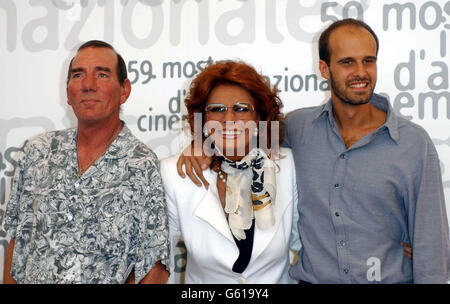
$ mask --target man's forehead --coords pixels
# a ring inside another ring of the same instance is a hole
[[[73,60],[72,65],[72,69],[90,66],[98,66],[107,67],[113,69],[117,66],[118,62],[117,56],[115,52],[111,49],[104,47],[88,47],[78,51]]]
[[[329,44],[330,46],[336,42],[340,42],[340,36],[352,36],[353,38],[360,39],[367,39],[367,37],[370,37],[372,41],[376,44],[375,38],[372,35],[368,30],[362,27],[353,25],[344,25],[339,27],[332,31],[329,37]]]
[[[333,51],[343,51],[346,53],[359,52],[363,50],[372,53],[372,50],[374,54],[369,54],[375,56],[376,56],[376,40],[369,31],[364,28],[351,25],[348,25],[337,28],[330,34],[329,40],[329,44],[330,54],[333,55]]]

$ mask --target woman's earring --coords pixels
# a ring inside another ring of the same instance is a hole
[[[203,132],[204,136],[207,137],[209,136],[209,133],[207,129],[205,128]]]

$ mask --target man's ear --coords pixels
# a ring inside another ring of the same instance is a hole
[[[120,103],[121,104],[125,103],[129,97],[131,92],[131,84],[128,78],[126,78],[122,86],[122,91]]]
[[[319,62],[319,69],[321,74],[325,79],[329,80],[330,78],[330,73],[328,64],[325,61],[321,60]]]
[[[68,87],[66,87],[67,104],[69,105],[73,105],[72,104],[69,97],[68,91]]]

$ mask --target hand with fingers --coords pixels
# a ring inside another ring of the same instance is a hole
[[[177,162],[177,170],[180,177],[185,178],[187,174],[190,179],[199,187],[202,187],[202,182],[206,189],[208,190],[209,184],[203,175],[203,171],[209,168],[212,162],[212,156],[205,154],[202,149],[200,156],[194,153],[194,141],[192,141],[190,145],[186,148],[180,156]],[[185,166],[183,171],[183,165]]]
[[[402,246],[404,250],[404,255],[407,257],[412,260],[413,257],[412,248],[409,244],[405,243],[401,243]]]

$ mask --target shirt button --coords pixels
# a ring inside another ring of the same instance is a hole
[[[73,220],[73,216],[70,212],[67,216],[67,218],[70,222],[71,221]]]
[[[75,184],[75,188],[79,188],[80,185],[77,181]]]
[[[335,212],[335,216],[338,217],[340,216],[339,212]]]
[[[64,248],[60,248],[59,251],[60,254],[64,254],[65,250]]]
[[[334,187],[335,188],[337,189],[341,186],[339,184],[335,184]]]
[[[348,274],[349,273],[349,269],[346,268],[343,270],[345,274]]]
[[[340,157],[341,159],[345,159],[345,157],[346,159],[345,154],[341,154]]]
[[[340,243],[341,246],[345,247],[346,246],[346,242],[343,240],[341,240]]]

